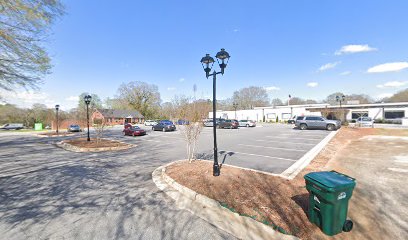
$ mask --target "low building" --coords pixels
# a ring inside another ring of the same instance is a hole
[[[324,116],[330,118],[339,118],[343,120],[352,121],[364,116],[370,117],[378,121],[380,120],[390,122],[401,123],[404,118],[408,117],[408,102],[399,102],[397,103],[385,103],[363,104],[350,104],[339,106],[338,104],[337,106],[326,104],[291,105],[285,106],[258,107],[248,110],[226,111],[221,110],[216,112],[217,118],[244,120],[254,120],[258,122],[264,122],[277,121],[279,122],[287,120],[296,116],[309,115]],[[212,118],[212,112],[210,112],[208,117]],[[344,116],[339,117],[339,112]]]
[[[108,109],[98,109],[93,112],[91,119],[92,124],[97,119],[103,119],[106,125],[122,125],[128,123],[144,123],[145,117],[136,110],[130,110]]]

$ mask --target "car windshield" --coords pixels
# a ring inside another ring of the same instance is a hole
[[[140,130],[140,127],[136,126],[131,127],[132,130]]]
[[[360,120],[364,121],[371,121],[371,118],[365,117]]]
[[[163,121],[160,123],[167,125],[173,125],[173,122],[171,121]]]
[[[80,127],[77,125],[71,125],[70,127],[74,128],[75,127]]]

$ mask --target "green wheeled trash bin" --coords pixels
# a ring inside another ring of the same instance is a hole
[[[343,231],[351,231],[353,224],[352,220],[347,220],[348,204],[350,198],[351,198],[353,190],[356,184],[355,179],[335,171],[323,171],[321,172],[312,172],[305,175],[306,187],[309,193],[309,202],[308,217],[311,222],[315,224],[327,235],[332,236]]]

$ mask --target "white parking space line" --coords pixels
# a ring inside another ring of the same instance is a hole
[[[238,144],[238,145],[250,147],[261,148],[277,149],[282,150],[291,151],[306,152],[308,151],[306,150],[292,149],[288,148],[272,147],[265,146],[251,145],[242,144]]]
[[[307,138],[291,137],[287,137],[271,136],[266,136],[264,137],[270,138],[285,139],[289,139],[304,140],[319,140],[323,139],[321,137],[317,138],[309,138],[311,137]]]
[[[290,144],[298,144],[305,145],[309,145],[313,146],[317,144],[310,143],[306,143],[292,142],[284,142],[280,141],[264,140],[256,140],[254,141],[263,142],[275,143]]]
[[[233,152],[235,154],[247,155],[252,156],[267,158],[273,159],[277,159],[285,161],[287,161],[295,162],[299,159],[291,159],[285,158],[275,157],[264,155],[255,154],[247,153],[240,152],[227,150],[222,150],[228,152]]]

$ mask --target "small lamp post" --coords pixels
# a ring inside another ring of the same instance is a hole
[[[237,121],[237,115],[236,110],[237,112],[238,103],[235,103],[234,101],[233,106],[233,107],[235,111],[235,118]]]
[[[58,136],[59,134],[59,116],[58,116],[60,105],[56,104],[58,105],[55,105],[56,113],[56,132]]]
[[[223,47],[216,55],[217,61],[221,70],[220,72],[216,72],[215,70],[210,74],[213,65],[215,61],[208,53],[200,61],[206,74],[207,80],[211,75],[213,78],[213,127],[214,149],[214,157],[213,172],[213,176],[220,176],[220,167],[218,163],[218,151],[217,146],[216,127],[216,74],[224,74],[224,71],[228,63],[230,56],[228,52],[227,53]]]
[[[92,98],[91,95],[87,95],[84,97],[84,101],[86,105],[87,113],[87,126],[88,130],[87,135],[87,141],[90,141],[90,136],[89,121],[89,105],[90,103]]]

